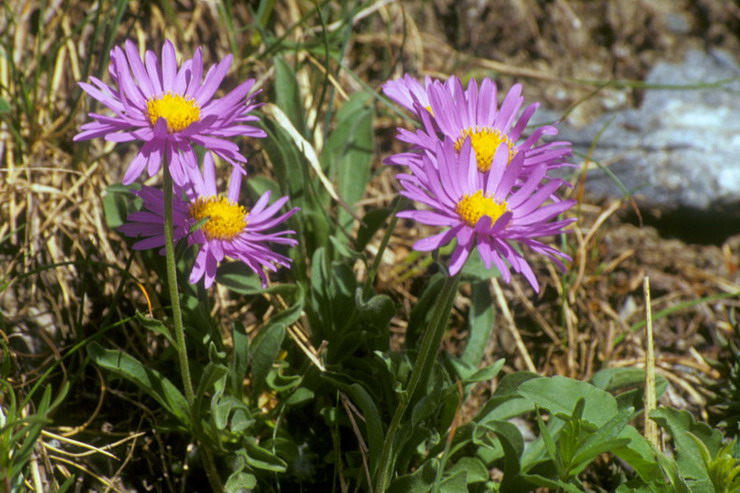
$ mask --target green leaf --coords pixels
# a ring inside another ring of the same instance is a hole
[[[392,318],[396,313],[396,306],[392,299],[388,296],[383,294],[374,296],[364,302],[362,298],[363,289],[358,287],[355,292],[355,302],[360,320],[369,325],[381,329],[386,329],[389,325]]]
[[[282,193],[280,186],[276,181],[268,177],[260,175],[260,176],[250,176],[246,182],[251,195],[256,198],[260,197],[269,190],[272,193],[271,198],[273,200],[281,195]]]
[[[560,376],[547,378],[543,377],[523,382],[518,388],[517,392],[538,406],[548,410],[552,414],[561,414],[570,416],[579,400],[583,399],[585,404],[583,412],[583,419],[589,423],[598,426],[602,426],[615,416],[618,412],[616,399],[610,394],[588,383]]]
[[[364,196],[370,176],[370,168],[375,149],[373,121],[374,115],[373,99],[368,92],[354,92],[347,101],[343,103],[336,115],[336,124],[327,141],[321,156],[322,165],[330,170],[330,175],[338,182],[338,194],[350,207]],[[352,218],[346,210],[340,208],[338,216],[339,223],[348,233],[351,229]]]
[[[437,469],[439,466],[437,459],[432,459],[427,461],[412,474],[401,476],[391,483],[387,491],[389,493],[429,493],[435,481]]]
[[[519,473],[521,469],[520,459],[524,450],[524,440],[518,428],[512,423],[505,421],[488,421],[484,423],[477,423],[474,428],[473,433],[473,444],[480,445],[490,447],[496,444],[491,442],[490,434],[493,433],[501,447],[504,460],[504,477],[502,485],[506,485],[513,481]]]
[[[448,471],[451,475],[459,471],[465,471],[467,484],[469,484],[487,481],[490,477],[488,469],[482,461],[478,458],[465,456],[456,462]]]
[[[251,417],[251,412],[245,403],[235,397],[224,395],[222,391],[215,391],[211,401],[211,418],[213,425],[216,429],[221,431],[225,430],[230,423],[231,418],[231,429],[235,432],[234,428],[243,429],[255,421]],[[234,427],[234,422],[238,423]]]
[[[616,397],[619,409],[624,409],[629,407],[633,407],[638,410],[643,407],[645,375],[644,369],[636,368],[620,367],[622,368],[610,368],[602,369],[593,376],[591,380],[592,384],[601,389],[611,393]],[[664,393],[667,388],[668,382],[662,375],[656,375],[656,397],[658,398]]]
[[[363,251],[376,233],[385,224],[393,209],[389,207],[387,208],[372,209],[363,216],[362,221],[358,230],[354,246],[357,251]]]
[[[190,421],[187,400],[171,382],[157,371],[147,367],[133,357],[119,350],[107,350],[95,342],[91,342],[88,346],[88,353],[93,361],[100,366],[136,384],[139,388],[157,401],[183,424],[189,427]]]
[[[6,99],[0,98],[0,115],[6,113],[10,112],[11,108],[10,105]]]
[[[490,381],[494,379],[499,373],[503,367],[505,361],[503,358],[498,360],[491,365],[485,367],[475,372],[463,380],[463,384],[466,385],[479,382]]]
[[[701,450],[690,436],[690,433],[705,444],[709,452],[713,456],[717,453],[722,444],[722,435],[719,430],[711,428],[703,423],[697,423],[690,413],[666,407],[661,407],[650,412],[650,417],[660,426],[668,430],[673,439],[677,453],[677,464],[682,477],[700,480],[710,480],[707,469],[702,458]]]
[[[537,422],[541,438],[545,446],[549,459],[554,463],[559,474],[561,475],[563,466],[562,462],[562,458],[558,448],[555,443],[553,435],[547,425],[545,425],[539,412],[537,414]]]
[[[195,396],[195,400],[193,406],[194,410],[199,410],[206,393],[211,390],[216,382],[228,374],[228,368],[222,364],[211,362],[209,362],[204,369],[199,381]]]
[[[498,270],[494,265],[490,268],[486,268],[477,249],[474,249],[465,263],[462,270],[463,276],[463,280],[467,280],[472,282],[489,280],[492,278],[501,276]]]
[[[279,294],[285,296],[290,296],[296,291],[296,286],[289,284],[276,284],[263,288],[259,276],[250,269],[244,262],[233,261],[231,262],[225,262],[220,265],[217,272],[216,281],[221,285],[234,292],[246,295],[273,294]]]
[[[247,464],[257,469],[281,473],[287,471],[287,464],[280,458],[271,452],[260,447],[254,437],[247,437],[245,440],[245,448],[240,450],[246,460]]]
[[[444,278],[444,274],[436,274],[430,278],[427,285],[411,311],[409,317],[408,326],[406,332],[406,347],[411,348],[415,347],[422,331],[429,325],[429,321],[436,301],[442,288]]]
[[[133,196],[130,191],[134,186],[125,186],[121,184],[114,184],[107,187],[103,199],[103,208],[106,224],[111,229],[115,229],[124,224],[125,220],[128,215]]]
[[[328,372],[321,375],[322,379],[329,382],[337,388],[347,393],[351,397],[352,402],[361,410],[366,429],[368,448],[370,452],[370,464],[371,470],[373,470],[383,447],[384,435],[384,430],[380,414],[374,400],[368,392],[360,384],[356,383],[349,384]]]
[[[273,59],[273,65],[275,69],[275,80],[274,84],[275,94],[275,104],[283,110],[298,131],[305,137],[307,137],[307,129],[303,107],[303,100],[294,70],[283,58],[278,56]]]
[[[649,442],[632,426],[626,426],[617,437],[629,439],[629,441],[624,447],[612,449],[612,453],[632,466],[640,477],[646,482],[662,477],[658,464],[655,459],[653,450]]]
[[[467,343],[461,359],[465,362],[475,367],[479,365],[482,360],[494,326],[495,321],[494,304],[490,293],[489,280],[471,283],[471,305],[468,316],[468,324],[469,335]]]
[[[633,409],[629,408],[620,412],[616,415],[608,422],[581,442],[571,461],[571,474],[575,476],[581,472],[591,461],[601,454],[608,451],[624,447],[631,441],[627,437],[617,438],[618,436],[629,422],[633,413]]]
[[[229,476],[224,486],[226,493],[243,493],[246,491],[250,491],[256,487],[257,483],[256,477],[252,474],[240,470],[235,472]]]
[[[252,398],[257,399],[265,384],[267,375],[271,369],[281,347],[285,334],[286,328],[297,321],[303,312],[304,299],[302,291],[298,291],[297,300],[287,309],[273,316],[264,327],[262,327],[252,343],[250,350],[251,373],[252,379]]]
[[[305,404],[309,402],[314,398],[315,394],[312,390],[304,387],[299,387],[293,392],[285,399],[285,404],[288,406],[300,406]]]
[[[467,477],[467,471],[462,470],[446,474],[439,487],[439,493],[458,493],[466,491],[468,482]]]
[[[248,369],[249,361],[250,340],[242,323],[235,320],[232,326],[232,332],[233,350],[229,369],[232,392],[233,395],[240,395],[243,391],[243,382]]]
[[[177,349],[177,344],[175,340],[172,336],[168,328],[160,320],[148,317],[144,314],[138,311],[137,310],[136,315],[137,320],[141,323],[144,328],[151,331],[159,334],[165,337],[170,344]]]
[[[525,476],[526,480],[539,486],[548,488],[552,491],[564,491],[568,493],[582,493],[583,490],[580,489],[574,485],[557,479],[551,479],[535,474],[529,474]]]
[[[526,372],[518,372],[506,375],[499,381],[494,395],[490,398],[479,412],[476,419],[481,422],[491,420],[505,420],[534,410],[535,406],[530,400],[520,396],[517,391],[520,385],[528,381],[541,378],[537,374]]]
[[[272,323],[262,329],[253,342],[251,349],[252,394],[254,399],[257,399],[265,385],[267,375],[271,368],[278,354],[284,338],[287,326],[283,323]]]

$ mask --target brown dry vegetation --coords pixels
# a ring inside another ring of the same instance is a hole
[[[0,97],[7,100],[22,93],[20,84],[28,84],[28,106],[5,114],[0,133],[0,333],[13,352],[2,356],[13,368],[13,385],[21,395],[75,342],[93,334],[102,321],[123,318],[135,308],[146,309],[143,289],[130,281],[121,286],[117,268],[124,268],[129,254],[117,233],[106,227],[102,199],[108,185],[119,180],[130,153],[101,142],[73,145],[71,140],[87,108],[75,83],[89,62],[94,74],[101,65],[91,31],[74,27],[97,3],[75,0],[50,3],[40,23],[38,2],[11,2],[0,8],[14,12],[0,21],[0,36],[8,44],[0,61]],[[357,22],[343,63],[373,88],[402,73],[495,77],[503,88],[518,80],[525,85],[524,96],[564,113],[575,123],[586,123],[607,109],[637,105],[643,91],[628,85],[596,91],[605,80],[640,81],[657,60],[680,61],[688,48],[723,48],[734,54],[740,52],[740,10],[735,3],[710,0],[596,2],[588,0],[375,2]],[[644,318],[643,277],[651,279],[653,314],[699,298],[740,292],[740,236],[729,230],[721,244],[698,244],[665,237],[660,230],[626,221],[633,207],[629,202],[594,203],[576,186],[578,224],[565,242],[574,259],[565,282],[546,263],[538,263],[546,287],[538,297],[520,280],[501,286],[512,317],[498,316],[496,336],[489,344],[489,359],[507,358],[506,371],[528,369],[527,357],[538,372],[586,379],[605,366],[642,366],[644,353],[641,332],[630,329]],[[729,357],[725,341],[738,338],[734,312],[740,303],[736,295],[681,309],[655,322],[657,368],[671,383],[664,401],[705,418],[714,395],[706,383],[724,377],[710,362]],[[156,48],[165,37],[173,38],[186,56],[200,43],[213,60],[239,47],[230,82],[253,73],[268,92],[273,72],[253,32],[238,33],[232,40],[212,2],[131,2],[115,41],[129,37]],[[126,412],[105,403],[110,392],[88,376],[79,381],[50,431],[92,443],[111,443],[139,430],[149,413],[124,394],[116,397],[132,402]],[[111,487],[124,488],[116,477],[140,471],[151,475],[183,460],[154,434],[139,442],[135,437],[117,449],[124,461],[113,464],[99,459],[80,461],[91,472],[110,479]],[[396,189],[392,170],[382,168],[382,159],[395,148],[394,127],[403,123],[395,114],[379,108],[377,173],[364,204],[370,208],[390,203]],[[402,226],[390,243],[389,261],[379,275],[379,284],[407,307],[415,303],[413,282],[401,275],[416,232]],[[274,11],[276,32],[296,41],[312,40],[321,28],[312,17],[289,33],[285,30],[310,9],[310,2],[290,0]],[[256,323],[245,300],[219,288],[213,310],[225,319],[242,316],[248,324]],[[457,352],[466,342],[462,323],[468,300],[460,296],[446,348]],[[338,71],[338,86],[348,93],[360,86],[346,71]],[[247,6],[239,4],[232,13],[236,26],[252,22]],[[48,456],[41,457],[41,467],[75,468]],[[115,336],[120,341],[152,336],[126,331]],[[109,313],[112,298],[121,289],[118,313]],[[133,274],[146,281],[157,280],[138,269],[134,260]],[[260,152],[255,148],[251,161],[262,168]],[[58,380],[66,379],[66,362],[60,363]],[[58,48],[43,68],[37,63]],[[146,289],[156,295],[156,283],[145,283]],[[519,333],[524,347],[514,344]]]

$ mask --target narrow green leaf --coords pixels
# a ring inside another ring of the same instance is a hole
[[[370,169],[375,147],[373,122],[374,112],[371,96],[366,92],[355,92],[350,97],[340,108],[336,116],[336,125],[329,137],[322,153],[321,160],[324,167],[329,169],[329,175],[337,181],[339,196],[351,207],[364,196],[370,176]],[[352,217],[345,209],[340,209],[338,216],[339,223],[349,234],[352,224]]]
[[[476,367],[478,366],[484,357],[486,348],[493,330],[495,319],[494,304],[490,293],[489,280],[471,283],[471,306],[469,311],[467,324],[469,332],[468,340],[461,358],[464,362]]]
[[[503,358],[498,360],[491,365],[485,367],[477,371],[468,377],[463,380],[463,384],[466,385],[474,383],[493,380],[499,373],[503,367],[505,361]]]
[[[286,62],[284,58],[278,56],[273,59],[273,65],[275,69],[275,81],[274,85],[275,93],[275,102],[289,118],[295,128],[305,137],[307,136],[306,130],[307,128],[303,108],[303,100],[295,73],[292,67]]]
[[[232,332],[233,350],[229,369],[231,385],[233,395],[240,395],[243,391],[243,382],[247,372],[249,364],[249,360],[250,340],[241,322],[235,321],[232,326]]]
[[[211,390],[216,382],[228,374],[228,368],[221,364],[210,361],[205,367],[198,383],[198,386],[195,395],[195,400],[193,406],[194,410],[199,410],[207,392]]]
[[[278,354],[284,338],[287,326],[283,323],[272,323],[263,328],[253,342],[251,350],[252,395],[255,400],[257,399],[265,385],[266,381],[266,377],[272,366]]]

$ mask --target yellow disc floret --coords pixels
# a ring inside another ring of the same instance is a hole
[[[478,221],[484,216],[488,216],[491,220],[491,224],[494,224],[503,214],[507,212],[507,202],[498,203],[490,197],[484,196],[481,190],[471,195],[466,193],[458,203],[455,209],[461,220],[471,227],[475,227]]]
[[[191,124],[199,120],[200,114],[200,109],[194,99],[185,99],[182,95],[173,94],[168,92],[160,97],[147,100],[147,115],[152,126],[154,126],[159,118],[165,118],[168,125],[168,131],[172,133],[181,131],[187,128]]]
[[[507,164],[511,162],[517,152],[513,141],[499,130],[488,127],[480,128],[468,128],[462,131],[460,136],[455,143],[455,150],[460,151],[466,139],[470,138],[472,147],[476,155],[477,165],[480,172],[486,172],[490,170],[493,158],[498,148],[501,144],[505,144],[508,148],[508,157]]]
[[[230,240],[243,231],[247,224],[246,218],[248,214],[243,206],[231,202],[225,197],[212,196],[208,197],[199,197],[189,206],[189,213],[191,217],[197,221],[207,217],[210,218],[201,228],[208,240]]]

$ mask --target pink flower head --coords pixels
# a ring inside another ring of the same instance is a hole
[[[294,208],[280,215],[275,215],[289,199],[285,196],[268,205],[271,193],[266,191],[249,211],[238,203],[242,175],[238,169],[233,169],[226,197],[217,194],[215,165],[211,156],[208,152],[204,158],[203,173],[193,174],[192,188],[187,199],[173,197],[173,225],[175,242],[187,236],[187,243],[200,245],[189,280],[192,285],[205,276],[205,287],[209,288],[215,279],[218,263],[227,257],[241,261],[261,277],[263,288],[268,284],[264,268],[276,271],[277,265],[289,267],[292,259],[270,250],[269,243],[295,246],[297,241],[286,236],[296,232],[287,230],[270,233],[266,231],[280,225],[299,210]],[[143,199],[143,210],[129,215],[126,223],[118,229],[127,236],[140,238],[132,247],[138,250],[164,247],[164,204],[162,190],[144,186],[141,190],[132,192]],[[197,231],[190,233],[191,228],[204,218],[210,218]]]
[[[564,159],[571,155],[570,143],[566,141],[555,141],[537,145],[542,135],[557,135],[557,129],[551,125],[539,126],[524,139],[523,135],[527,124],[540,104],[532,103],[520,113],[524,99],[521,95],[521,84],[516,84],[510,89],[499,109],[497,101],[497,87],[491,79],[485,77],[479,88],[475,80],[471,80],[465,90],[458,78],[453,76],[444,83],[437,80],[427,81],[425,88],[407,76],[401,81],[386,82],[383,89],[387,95],[406,107],[411,104],[420,120],[421,128],[415,131],[399,129],[398,139],[413,145],[413,152],[400,153],[389,158],[387,163],[405,165],[423,171],[419,161],[421,156],[420,151],[434,149],[440,139],[451,139],[458,153],[465,142],[470,142],[474,151],[478,168],[481,173],[487,173],[491,168],[494,156],[500,148],[507,149],[507,163],[511,163],[516,156],[521,154],[523,159],[522,167],[525,175],[536,167],[543,166],[548,170],[566,165]],[[401,87],[408,88],[405,93]]]
[[[563,270],[563,265],[559,258],[571,260],[566,254],[541,242],[537,238],[563,233],[565,227],[576,219],[553,220],[560,214],[571,207],[576,201],[553,199],[554,192],[566,182],[559,179],[546,179],[546,167],[535,167],[527,176],[522,175],[525,158],[524,153],[517,153],[510,162],[508,148],[500,146],[493,157],[489,173],[480,173],[475,151],[469,139],[465,140],[459,150],[452,139],[448,138],[420,156],[420,166],[424,167],[426,179],[422,183],[414,175],[402,174],[397,176],[403,187],[401,194],[428,207],[424,210],[401,211],[397,216],[412,219],[426,225],[446,227],[444,231],[416,242],[412,248],[419,251],[433,251],[457,238],[457,244],[450,259],[449,268],[451,276],[460,271],[473,248],[477,248],[485,267],[496,266],[506,282],[510,281],[510,267],[525,276],[535,290],[540,290],[537,278],[525,257],[513,244],[518,244],[549,257]]]
[[[123,184],[132,184],[146,168],[148,175],[153,176],[160,169],[163,158],[167,158],[174,182],[179,186],[186,186],[192,174],[198,174],[198,164],[193,145],[204,147],[233,165],[242,173],[246,173],[239,163],[245,163],[246,159],[239,151],[239,146],[227,139],[236,136],[266,137],[265,131],[247,124],[259,119],[248,113],[260,105],[253,101],[254,94],[248,95],[255,81],[251,79],[239,85],[224,97],[212,99],[226,74],[233,58],[229,55],[216,65],[210,67],[203,78],[202,48],[196,49],[193,58],[185,61],[178,67],[174,46],[169,40],[164,43],[160,61],[152,51],[147,51],[142,61],[134,42],[126,41],[123,48],[118,45],[111,50],[109,72],[113,83],[112,87],[94,77],[90,77],[91,84],[79,82],[82,89],[113,112],[112,116],[93,113],[88,114],[94,121],[84,124],[73,140],[78,141],[101,137],[113,142],[144,141],[143,145],[123,176]]]

